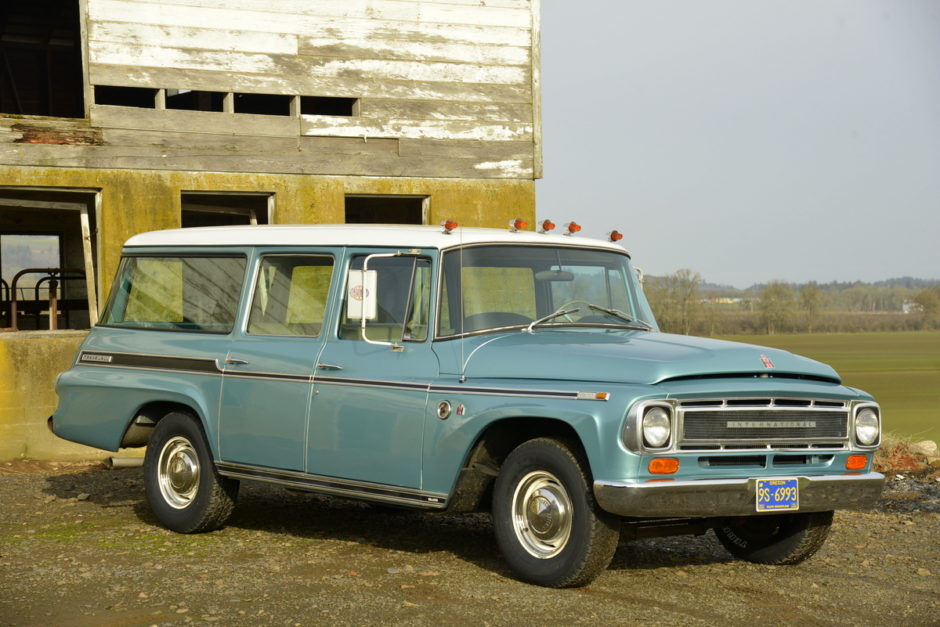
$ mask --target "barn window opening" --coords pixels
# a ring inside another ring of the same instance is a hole
[[[384,195],[346,195],[345,200],[345,223],[408,224],[425,224],[430,197],[426,196]]]
[[[199,111],[218,112],[222,112],[225,93],[221,92],[197,91],[182,89],[166,89],[165,105],[166,109]]]
[[[359,100],[354,98],[326,97],[300,96],[300,110],[302,115],[354,116],[358,115]]]
[[[118,106],[156,109],[156,98],[159,90],[152,88],[117,86],[95,85],[94,90],[94,99],[96,104]]]
[[[79,0],[3,0],[0,4],[0,113],[64,117],[84,117],[84,105],[79,8]]]
[[[268,224],[273,207],[273,195],[266,193],[242,193],[182,192],[181,197],[181,224],[183,228],[210,226],[258,225]]]
[[[95,190],[63,190],[59,189],[0,187],[0,330],[84,329],[94,325],[97,320],[96,256],[95,209],[98,197]]]
[[[291,116],[291,104],[294,98],[294,96],[269,94],[248,94],[236,93],[234,96],[234,113],[269,115]]]

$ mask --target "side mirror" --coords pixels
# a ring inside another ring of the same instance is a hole
[[[356,321],[367,320],[375,320],[377,316],[377,270],[350,270],[347,287],[347,319]]]

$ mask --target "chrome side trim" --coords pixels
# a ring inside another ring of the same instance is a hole
[[[618,515],[631,517],[666,516],[699,517],[757,515],[755,489],[757,477],[739,479],[633,482],[595,481],[593,487],[597,502],[604,510]],[[852,474],[798,477],[800,512],[806,512],[864,508],[872,506],[879,499],[885,480],[885,476],[875,471],[863,474]]]
[[[229,477],[259,481],[321,493],[405,505],[430,509],[442,509],[446,506],[447,494],[430,492],[407,488],[317,475],[294,471],[288,471],[221,461],[216,463],[219,473]]]

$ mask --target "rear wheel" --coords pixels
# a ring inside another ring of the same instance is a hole
[[[214,530],[222,526],[229,517],[233,509],[239,486],[238,481],[220,476],[214,465],[201,427],[194,417],[180,412],[172,412],[158,422],[148,444],[144,465],[144,484],[148,502],[157,519],[169,529],[182,533],[195,533]]]
[[[727,550],[735,557],[751,562],[775,565],[787,565],[800,563],[815,554],[824,544],[832,524],[833,511],[760,516],[751,516],[734,520],[720,527],[714,528],[714,533]]]
[[[551,587],[574,587],[586,585],[600,574],[611,562],[619,537],[619,519],[599,508],[594,500],[586,466],[564,441],[542,438],[525,442],[511,452],[500,470],[494,490],[493,517],[497,541],[506,560],[520,578],[535,584]]]

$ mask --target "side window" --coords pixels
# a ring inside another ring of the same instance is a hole
[[[109,304],[102,316],[102,325],[156,329],[176,329],[217,333],[229,333],[233,326],[246,264],[244,257],[126,257],[123,261]]]
[[[255,335],[287,335],[316,336],[320,334],[325,316],[330,284],[334,265],[333,258],[324,256],[268,256],[263,258],[254,290],[247,331]]]
[[[376,282],[377,306],[375,319],[367,320],[366,331],[368,339],[381,342],[422,341],[428,338],[431,285],[431,264],[429,259],[421,257],[403,256],[374,258],[369,261],[368,270],[376,272]],[[340,339],[361,340],[361,326],[358,317],[349,318],[345,301],[341,320]],[[350,270],[361,270],[366,256],[358,256],[352,260]]]

